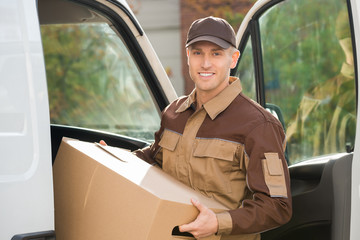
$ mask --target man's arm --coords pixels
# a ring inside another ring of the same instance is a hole
[[[136,156],[143,160],[152,165],[158,165],[162,168],[162,151],[160,146],[159,145],[160,140],[164,130],[165,129],[161,126],[159,130],[155,133],[155,141],[149,146],[142,149],[139,149],[133,152]]]
[[[240,208],[228,211],[228,216],[222,216],[221,221],[231,221],[231,226],[223,224],[219,220],[219,233],[228,234],[244,234],[257,233],[281,226],[290,220],[292,213],[292,205],[290,187],[290,181],[288,169],[284,154],[285,142],[285,135],[281,125],[271,121],[269,121],[257,127],[246,137],[245,148],[246,181],[251,196],[242,202]]]

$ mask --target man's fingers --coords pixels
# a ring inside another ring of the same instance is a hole
[[[191,234],[192,234],[197,240],[199,236],[198,235],[198,231],[194,224],[194,222],[190,222],[192,223],[186,224],[179,226],[179,231],[182,232],[187,232]]]
[[[218,226],[218,224],[216,216],[211,210],[204,205],[200,203],[197,199],[191,199],[191,203],[199,210],[199,213],[197,217],[193,222],[179,226],[180,233],[181,232],[188,232],[190,233],[197,239],[201,237],[206,237],[211,235],[212,234],[216,233]]]
[[[181,232],[188,232],[193,233],[193,231],[197,229],[197,225],[199,214],[198,216],[193,222],[179,226],[180,233]],[[197,199],[193,199],[192,197],[191,202],[200,212],[199,215],[201,212],[201,211],[206,209],[206,207],[200,203]]]
[[[104,145],[102,146],[107,146],[106,142],[104,140],[100,140],[99,144]]]
[[[203,204],[201,204],[197,199],[193,199],[192,197],[191,202],[200,212],[201,212],[207,209],[206,208]]]
[[[190,226],[191,222],[190,224],[186,224],[179,226],[179,231],[182,232],[190,232],[188,231],[192,230],[191,225]]]

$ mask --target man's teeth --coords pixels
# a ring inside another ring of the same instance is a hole
[[[199,74],[204,77],[208,77],[214,74],[212,73],[201,73]]]

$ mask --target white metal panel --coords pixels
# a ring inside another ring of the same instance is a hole
[[[50,135],[49,111],[45,71],[36,4],[36,0],[20,0],[12,1],[0,0],[0,197],[0,239],[10,239],[15,234],[50,230],[54,230],[54,215],[52,183],[51,148]]]
[[[360,125],[359,123],[360,119],[359,115],[360,111],[360,104],[358,104],[358,110],[357,123],[358,121],[356,132],[355,147],[353,160],[352,165],[352,177],[351,186],[352,190],[351,199],[351,214],[350,237],[351,240],[356,240],[360,239],[360,186]],[[357,0],[351,0],[352,12],[353,21],[355,34],[356,47],[357,71],[358,75],[360,72],[360,67],[359,63],[360,59],[360,2]],[[358,90],[357,92],[360,93],[360,84],[357,84]]]

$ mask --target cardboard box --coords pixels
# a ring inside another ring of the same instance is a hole
[[[192,189],[184,185],[165,173],[159,168],[148,164],[129,152],[118,148],[108,147],[102,148],[93,143],[89,143],[71,139],[64,138],[61,145],[53,167],[54,175],[55,217],[55,228],[57,239],[62,240],[89,240],[93,239],[100,240],[113,239],[140,240],[151,239],[155,240],[170,239],[194,239],[189,237],[171,236],[174,227],[193,221],[199,212],[190,202],[190,198],[196,198],[204,204],[215,211],[222,211],[228,209],[221,204],[198,193]],[[218,239],[218,236],[212,236],[206,239]]]

